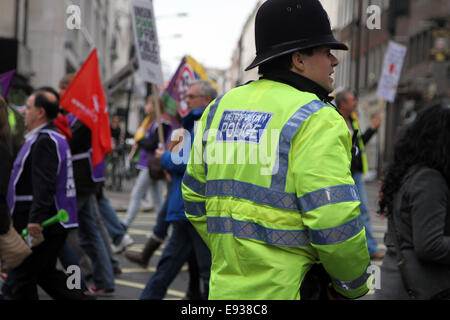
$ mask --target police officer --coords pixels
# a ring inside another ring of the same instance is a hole
[[[204,114],[198,127],[182,187],[187,216],[211,250],[212,262],[209,299],[299,299],[301,284],[307,272],[315,265],[323,266],[329,278],[328,297],[358,298],[368,292],[366,271],[369,261],[364,228],[359,220],[359,197],[350,172],[351,150],[352,145],[350,133],[343,118],[332,104],[328,95],[333,89],[332,73],[339,62],[329,50],[334,49],[348,50],[346,46],[333,37],[327,14],[318,0],[268,0],[258,10],[255,21],[256,57],[247,70],[259,66],[260,79],[234,89],[213,101]]]

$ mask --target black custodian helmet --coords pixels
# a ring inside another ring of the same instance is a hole
[[[267,0],[258,10],[255,20],[255,29],[256,57],[253,61],[245,70],[249,70],[275,58],[298,50],[311,48],[325,45],[335,49],[348,50],[348,47],[335,39],[332,33],[329,18],[326,12],[318,0]]]

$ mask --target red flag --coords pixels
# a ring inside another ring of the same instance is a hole
[[[93,167],[101,162],[105,155],[112,151],[111,134],[105,94],[104,93],[99,72],[97,53],[95,48],[90,54],[81,68],[70,83],[60,100],[60,105],[66,110],[70,112],[87,126],[90,128],[92,135],[92,155]]]

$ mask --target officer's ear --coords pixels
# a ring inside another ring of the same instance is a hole
[[[305,70],[304,55],[297,51],[291,55],[291,60],[292,64],[291,71],[302,74],[306,71]]]

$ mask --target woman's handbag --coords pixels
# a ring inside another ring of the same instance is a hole
[[[148,168],[151,179],[156,180],[160,180],[165,178],[165,174],[163,169],[161,166],[161,160],[156,158],[157,157],[149,156],[148,161]]]
[[[171,181],[170,175],[161,167],[161,160],[149,155],[148,161],[148,165],[149,173],[150,177],[155,180],[160,180],[165,178],[169,181]],[[167,149],[170,152],[175,152],[177,153],[181,151],[182,143],[183,143],[184,135],[183,137],[184,130],[175,130],[173,134],[172,138]]]
[[[32,252],[32,251],[21,236],[20,236],[11,223],[9,230],[5,235],[0,235],[0,248],[1,268],[2,272],[6,272],[19,266]]]

